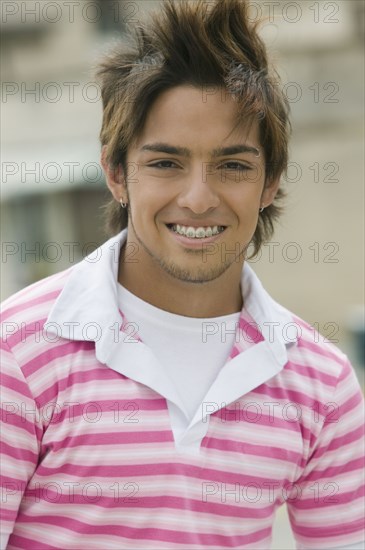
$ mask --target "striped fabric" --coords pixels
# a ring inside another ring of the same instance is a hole
[[[128,346],[119,342],[113,346],[103,333],[97,334],[96,324],[116,336],[114,313],[110,312],[103,288],[112,288],[116,267],[111,268],[109,250],[115,241],[122,245],[125,234],[101,247],[106,260],[98,265],[86,261],[35,284],[8,299],[2,306],[2,450],[1,465],[2,499],[1,531],[10,534],[8,550],[179,549],[269,549],[275,509],[286,502],[296,542],[306,548],[319,549],[351,544],[364,540],[363,425],[363,397],[354,373],[346,357],[299,318],[287,313],[298,336],[294,338],[286,331],[285,359],[281,363],[274,349],[275,331],[272,343],[262,326],[268,311],[278,319],[285,311],[262,292],[251,269],[245,265],[246,288],[250,295],[244,299],[261,331],[241,319],[238,341],[250,331],[254,346],[236,344],[218,382],[202,405],[206,413],[192,422],[187,434],[185,453],[175,446],[165,390],[154,374],[146,346],[139,340]],[[90,287],[89,311],[80,310],[82,299],[78,284]],[[55,306],[63,327],[43,328]],[[117,329],[125,338],[126,322],[115,304],[119,322]],[[274,369],[255,378],[269,356]],[[88,315],[89,325],[79,325],[83,314]],[[189,450],[189,437],[200,443]],[[92,286],[99,285],[100,294]]]

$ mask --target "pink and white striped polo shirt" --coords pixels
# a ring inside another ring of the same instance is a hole
[[[256,324],[249,326],[242,315],[229,359],[219,373],[180,441],[175,445],[168,405],[181,406],[180,398],[152,351],[138,338],[133,337],[117,305],[117,278],[119,251],[126,238],[126,229],[77,265],[26,288],[4,302],[2,317],[2,456],[1,460],[2,502],[1,530],[10,534],[8,549],[40,550],[129,549],[269,549],[273,519],[278,505],[287,504],[293,532],[299,547],[318,549],[354,544],[364,540],[363,425],[363,397],[353,370],[346,356],[305,323],[276,303],[265,291],[249,265],[244,266],[242,279],[245,307]],[[248,336],[254,345],[246,346]]]

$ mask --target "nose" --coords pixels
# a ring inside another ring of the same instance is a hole
[[[209,183],[209,179],[203,166],[201,166],[189,173],[183,183],[182,191],[181,191],[177,200],[178,206],[182,208],[188,208],[193,212],[197,214],[201,214],[219,205],[220,201],[219,197],[211,182]]]

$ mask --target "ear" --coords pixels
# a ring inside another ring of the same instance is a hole
[[[265,207],[266,208],[270,205],[271,205],[274,200],[280,185],[280,177],[279,177],[274,180],[268,181],[270,182],[265,182],[265,186],[262,193],[261,198],[261,206]]]
[[[109,164],[106,159],[106,154],[107,150],[106,146],[103,145],[101,155],[101,164],[103,168],[105,175],[107,185],[113,196],[118,203],[122,201],[127,203],[127,190],[123,170],[121,165],[114,169]]]

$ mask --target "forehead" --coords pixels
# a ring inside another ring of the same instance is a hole
[[[163,141],[202,150],[211,150],[224,145],[241,143],[252,145],[260,149],[258,121],[250,117],[245,117],[239,122],[239,110],[237,102],[223,88],[213,87],[201,88],[185,85],[167,90],[160,94],[152,105],[147,115],[143,129],[136,141],[137,148],[149,141]]]

